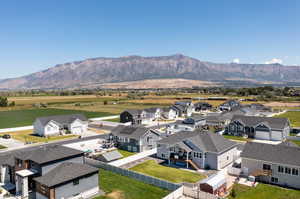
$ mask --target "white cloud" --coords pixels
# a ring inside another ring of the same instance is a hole
[[[238,58],[234,58],[236,59],[233,59],[232,63],[240,64],[238,63],[240,63],[240,59]]]
[[[277,58],[274,58],[270,60],[265,62],[265,64],[276,64],[277,63],[278,64],[282,64],[283,61],[282,60]]]

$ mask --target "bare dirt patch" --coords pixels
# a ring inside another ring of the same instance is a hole
[[[123,192],[118,190],[116,190],[106,195],[108,198],[115,199],[125,199],[125,196]]]

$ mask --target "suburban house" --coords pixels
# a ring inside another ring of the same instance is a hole
[[[69,115],[61,115],[44,117],[40,117],[36,119],[33,125],[34,127],[34,133],[40,136],[46,137],[51,136],[57,135],[72,134],[80,135],[84,134],[87,130],[88,126],[88,121],[86,117],[82,114],[73,114]]]
[[[211,110],[213,106],[210,104],[206,102],[199,102],[194,104],[194,108],[196,112]]]
[[[192,115],[194,109],[193,106],[180,104],[174,104],[176,105],[172,105],[171,108],[175,110],[179,118],[180,117],[188,117]]]
[[[280,141],[284,141],[289,134],[290,130],[290,123],[288,119],[286,118],[261,117],[253,116],[252,116],[234,115],[229,125],[227,126],[226,131],[229,134],[239,136],[245,136],[251,138],[266,140]]]
[[[237,107],[241,105],[240,104],[239,101],[235,100],[227,100],[227,101],[220,105],[219,105],[218,109],[221,111],[230,111],[233,107]]]
[[[112,129],[109,138],[113,143],[114,141],[118,148],[129,151],[134,152],[140,152],[156,148],[156,143],[160,138],[160,134],[156,131],[155,130],[140,126],[128,126],[120,125]]]
[[[1,183],[4,183],[4,188],[17,196],[21,196],[23,198],[29,198],[44,199],[49,198],[53,199],[70,198],[88,198],[94,195],[98,194],[98,169],[85,164],[84,156],[84,152],[59,145],[43,145],[5,153],[0,155],[1,177]]]
[[[150,108],[144,109],[145,113],[146,111],[147,117],[148,118],[152,121],[159,120],[161,118],[161,114],[162,112],[161,108],[160,108],[152,107],[154,108]]]
[[[196,131],[192,132],[188,131],[182,131],[162,139],[157,142],[157,157],[167,160],[170,165],[172,163],[180,166],[184,166],[188,168],[191,166],[197,170],[201,168],[202,169],[214,169],[219,170],[225,167],[230,164],[236,159],[238,155],[237,148],[237,143],[226,139],[222,136],[211,132],[205,131]]]
[[[161,113],[161,117],[168,120],[173,120],[177,118],[178,117],[176,109],[175,109],[171,107],[166,107],[168,108],[162,108],[161,111],[162,111]]]
[[[120,115],[120,122],[123,123],[131,122],[132,125],[136,125],[147,124],[149,123],[151,119],[148,116],[147,112],[143,110],[135,109],[124,110]]]
[[[206,124],[206,121],[204,117],[200,116],[194,116],[186,118],[182,121],[179,120],[173,123],[167,124],[166,127],[166,132],[167,134],[171,134],[182,131],[193,131],[200,128]]]
[[[283,144],[276,145],[252,142],[248,142],[245,146],[243,151],[241,154],[241,164],[242,174],[246,176],[254,176],[257,181],[293,188],[300,189],[300,156],[299,158],[300,151],[299,147],[290,146]]]

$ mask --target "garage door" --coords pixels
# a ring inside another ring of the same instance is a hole
[[[72,133],[77,135],[81,135],[82,133],[82,128],[80,127],[76,127],[72,128]]]
[[[281,141],[282,139],[282,132],[272,132],[271,135],[271,140],[277,141]]]
[[[258,139],[266,140],[270,140],[269,133],[270,132],[262,131],[256,131],[255,138]]]

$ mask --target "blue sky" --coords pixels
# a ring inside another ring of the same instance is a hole
[[[253,0],[249,1],[237,0],[209,0],[205,1],[197,0],[126,0],[107,0],[53,0],[49,1],[31,0],[22,1],[18,0],[1,1],[0,12],[0,79],[18,76],[45,69],[56,64],[94,57],[114,57],[132,55],[152,56],[159,55],[168,55],[180,53],[206,61],[223,62],[239,61],[241,63],[264,63],[271,60],[289,65],[300,64],[300,0]]]

